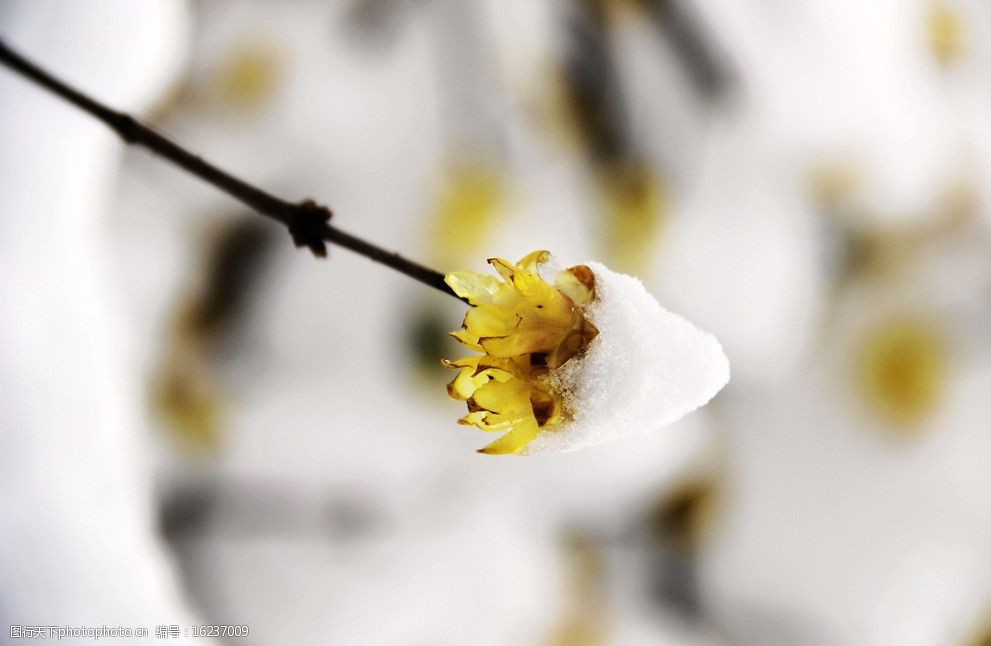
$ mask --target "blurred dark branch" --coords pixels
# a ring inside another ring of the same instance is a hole
[[[432,0],[429,7],[421,5],[422,10],[429,15],[430,38],[432,53],[435,58],[442,120],[452,145],[476,156],[498,161],[505,151],[506,145],[502,110],[505,93],[500,91],[496,71],[498,67],[492,56],[495,48],[491,42],[492,35],[477,3],[460,0]]]
[[[645,6],[658,31],[668,40],[675,54],[686,68],[696,91],[707,100],[715,101],[723,97],[735,82],[734,74],[725,56],[691,7],[682,0],[641,0]]]
[[[631,140],[630,125],[616,63],[613,57],[607,10],[602,0],[584,0],[577,2],[567,17],[566,31],[568,38],[565,66],[567,81],[568,102],[580,127],[583,142],[596,162],[609,164],[631,156]]]
[[[444,281],[443,274],[388,251],[336,228],[329,223],[332,216],[330,209],[309,199],[296,203],[290,203],[229,174],[174,143],[162,135],[145,126],[129,115],[112,109],[59,80],[9,48],[0,39],[0,63],[96,118],[112,129],[127,143],[143,147],[207,182],[260,213],[285,225],[297,247],[306,247],[319,257],[326,256],[326,241],[344,247],[396,270],[434,288],[456,297]]]

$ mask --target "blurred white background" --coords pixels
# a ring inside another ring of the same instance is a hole
[[[458,352],[445,334],[461,324],[462,305],[347,251],[333,249],[326,262],[297,251],[283,231],[143,151],[126,149],[108,130],[3,69],[0,78],[0,623],[8,625],[249,625],[243,644],[639,646],[659,644],[966,645],[991,643],[991,238],[991,120],[991,6],[977,0],[554,0],[6,1],[0,5],[0,36],[27,56],[230,171],[291,200],[312,197],[333,207],[339,227],[447,272],[546,248],[569,262],[595,259],[641,277],[663,304],[718,335],[733,365],[733,381],[710,405],[671,427],[586,452],[518,458],[476,455],[486,438],[454,423],[463,405],[446,398],[440,357]]]

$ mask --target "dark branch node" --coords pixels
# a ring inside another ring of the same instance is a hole
[[[112,124],[113,128],[124,141],[129,144],[134,144],[139,142],[142,137],[142,126],[132,117],[125,113],[115,113]]]
[[[286,223],[294,243],[298,247],[307,247],[316,257],[325,257],[327,253],[325,241],[329,239],[330,231],[328,223],[332,216],[332,212],[328,207],[321,205],[310,199],[305,200],[294,206],[287,219]]]

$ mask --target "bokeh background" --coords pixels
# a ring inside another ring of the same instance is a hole
[[[459,326],[464,310],[452,299],[341,249],[322,262],[294,249],[284,231],[142,151],[125,149],[108,130],[0,69],[0,640],[11,642],[7,625],[141,625],[248,624],[251,633],[230,643],[277,645],[974,645],[991,643],[991,7],[984,0],[646,0],[2,1],[0,33],[12,46],[224,167],[291,200],[314,197],[334,208],[337,226],[445,271],[544,248],[571,262],[595,259],[640,277],[663,304],[719,336],[732,362],[733,380],[708,406],[670,427],[581,453],[494,458],[473,453],[489,438],[454,423],[464,405],[446,398],[440,357],[459,353],[445,333]]]

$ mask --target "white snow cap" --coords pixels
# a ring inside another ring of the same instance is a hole
[[[585,349],[551,374],[552,386],[562,394],[565,407],[574,417],[557,428],[538,434],[525,452],[574,450],[603,443],[610,440],[654,430],[675,421],[706,403],[729,382],[729,362],[718,340],[680,316],[664,309],[637,278],[609,270],[601,263],[587,262],[595,277],[595,299],[585,309],[585,316],[598,328],[598,334]]]

